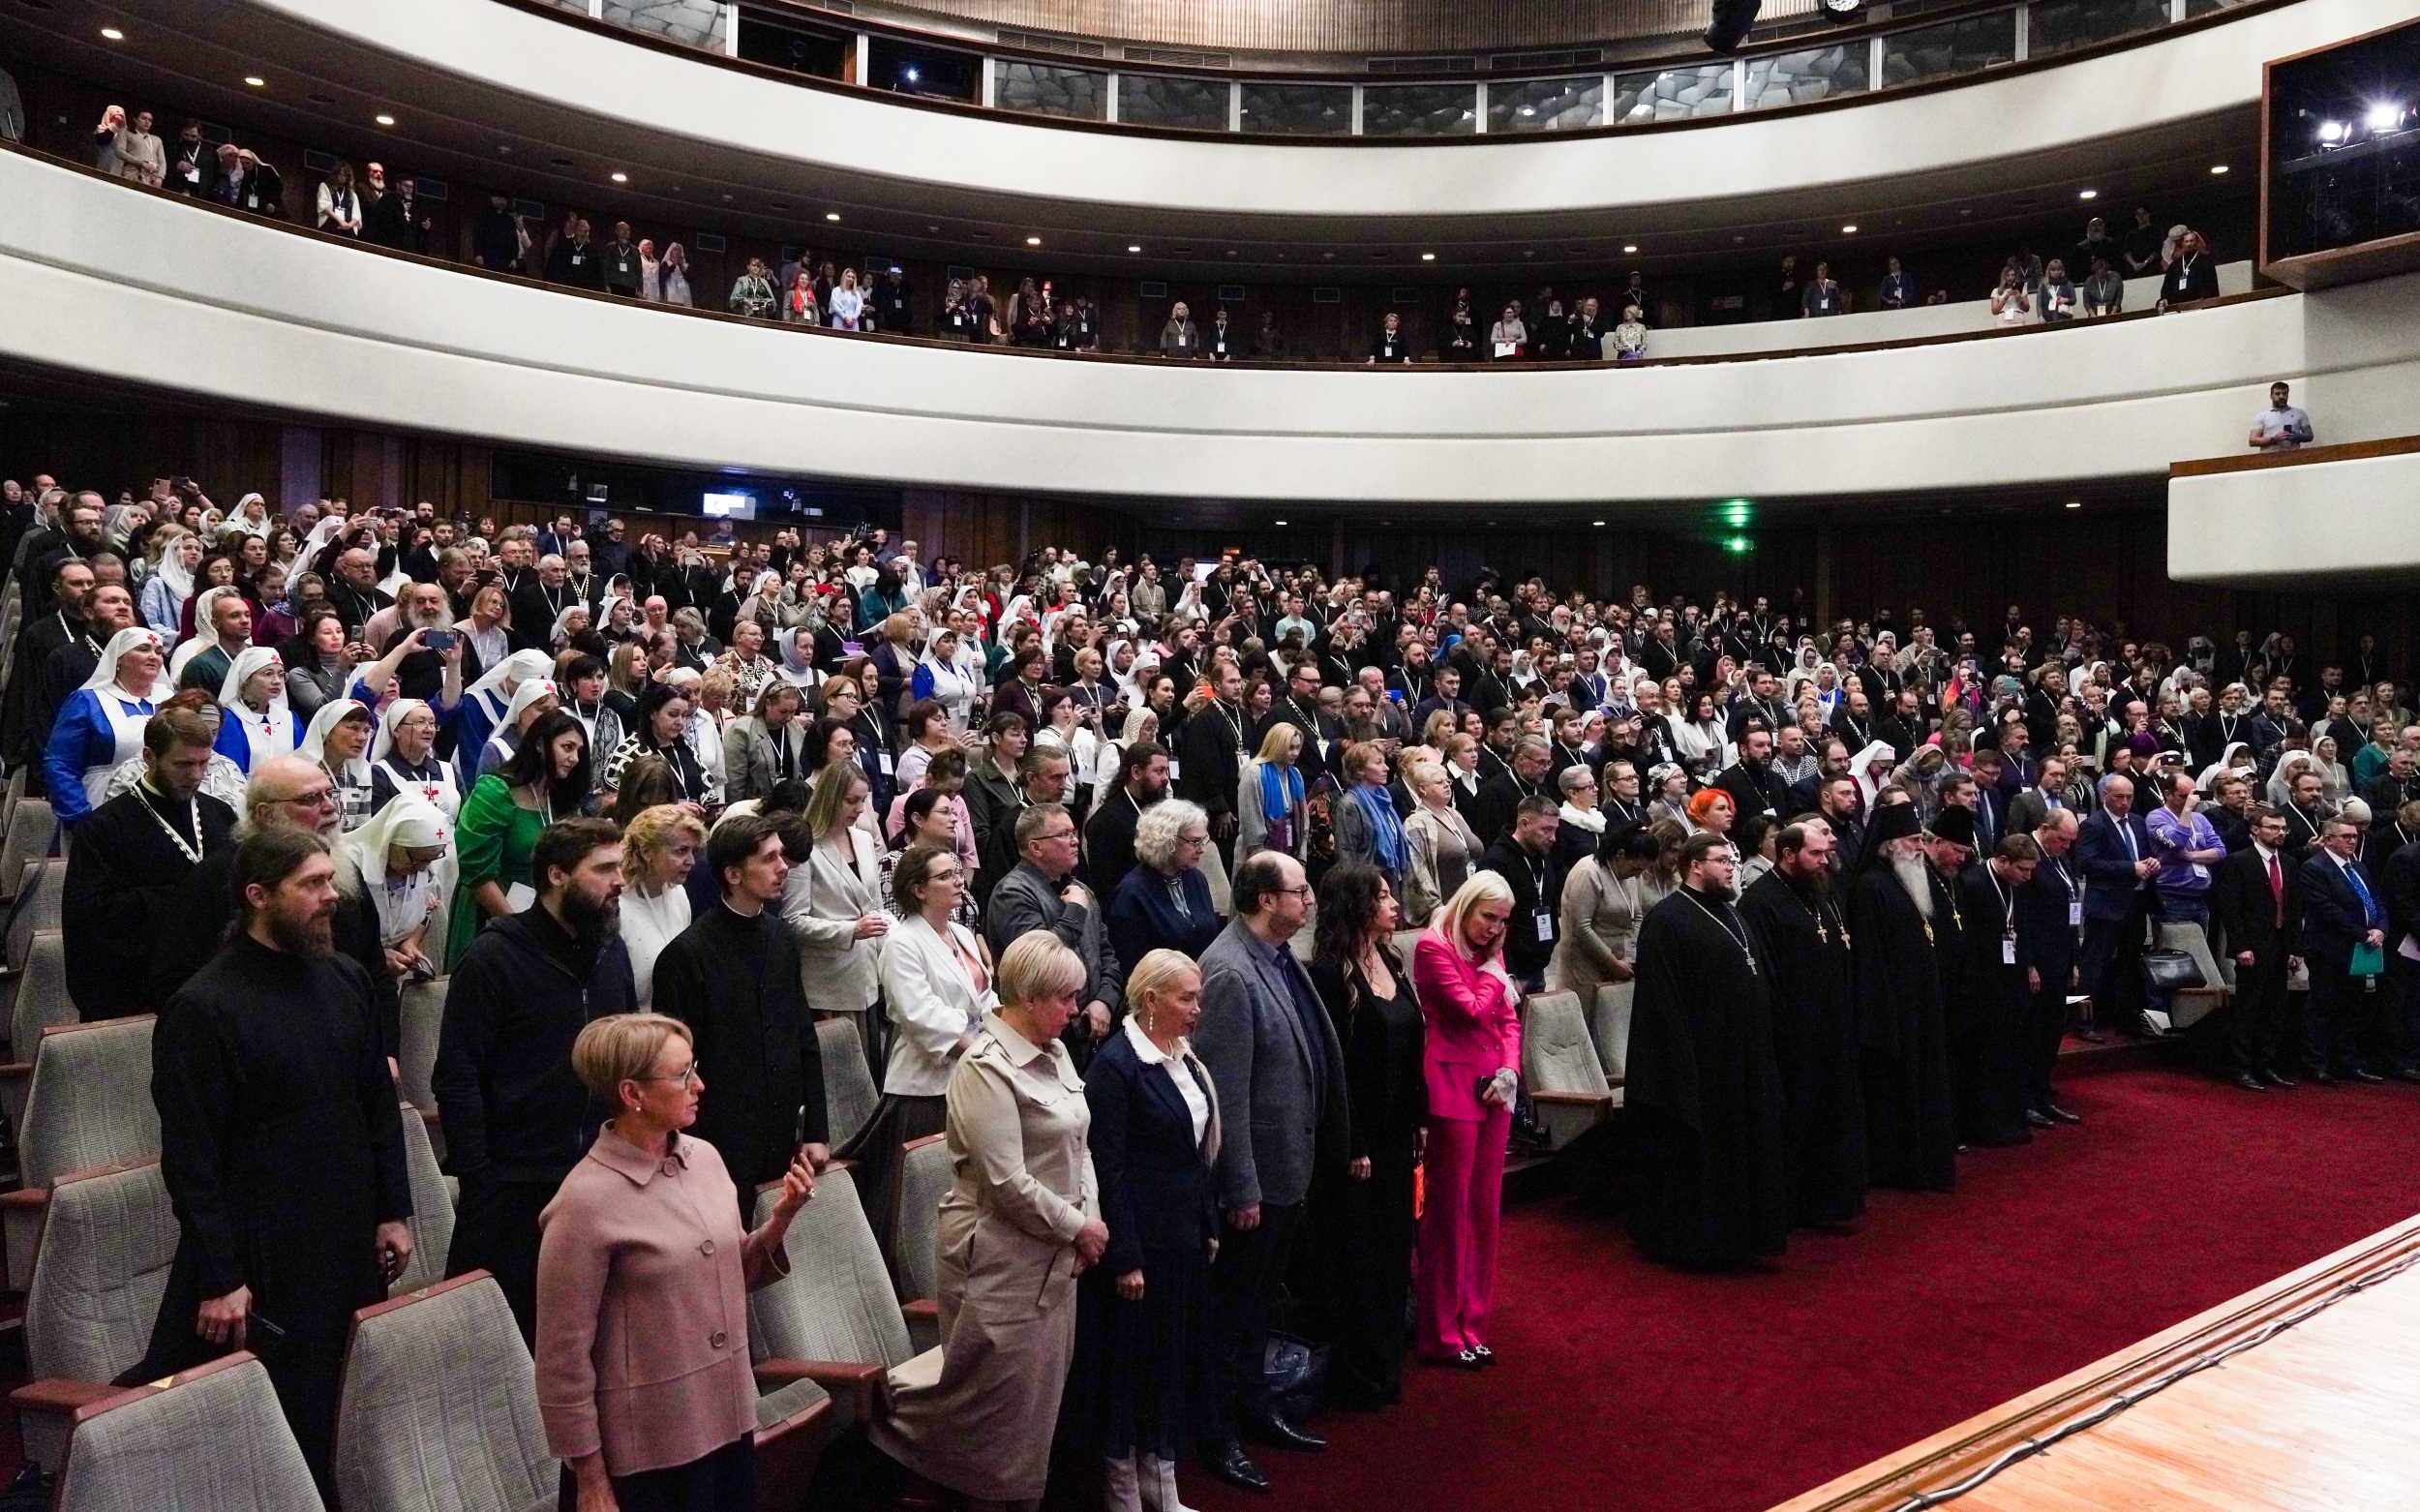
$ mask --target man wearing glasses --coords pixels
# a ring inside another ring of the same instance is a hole
[[[1315,1154],[1323,1138],[1342,1149],[1348,1108],[1341,1043],[1317,993],[1286,944],[1305,924],[1313,894],[1300,862],[1280,851],[1261,851],[1238,865],[1231,890],[1235,919],[1202,955],[1201,1015],[1193,1042],[1220,1092],[1223,1134],[1217,1167],[1218,1201],[1225,1218],[1218,1264],[1212,1270],[1209,1332],[1217,1376],[1203,1418],[1201,1452],[1211,1471],[1241,1490],[1267,1491],[1269,1482],[1241,1447],[1239,1433],[1279,1447],[1310,1453],[1325,1449],[1325,1440],[1290,1422],[1269,1398],[1263,1367],[1271,1308],[1310,1190]]]
[[[1077,877],[1080,850],[1077,825],[1068,809],[1056,801],[1037,801],[1018,814],[1013,831],[1020,861],[997,885],[985,909],[986,934],[996,960],[1022,934],[1041,929],[1052,933],[1083,959],[1087,979],[1077,997],[1083,1008],[1062,1035],[1077,1067],[1088,1066],[1093,1050],[1106,1038],[1122,1006],[1125,973],[1105,934],[1105,905]]]
[[[262,761],[250,774],[237,837],[260,830],[283,829],[310,832],[329,842],[336,864],[337,904],[332,926],[336,954],[358,961],[369,978],[381,1051],[392,1068],[400,1047],[400,998],[396,979],[389,973],[376,908],[345,848],[336,845],[342,819],[341,803],[327,772],[318,764],[296,756],[279,756]],[[160,1007],[226,945],[233,913],[232,880],[235,846],[206,854],[182,882],[161,913],[150,966],[150,1002]]]

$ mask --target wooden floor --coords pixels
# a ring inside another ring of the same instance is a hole
[[[2375,1282],[2211,1369],[2192,1374],[2046,1451],[2017,1461],[1968,1493],[1940,1504],[1949,1512],[2341,1512],[2420,1508],[2420,1269],[2395,1269],[2420,1254],[2420,1218],[2406,1222],[1935,1437],[1784,1504],[1774,1512],[1881,1512],[1959,1483],[2010,1448],[2089,1416],[2119,1391],[2134,1390],[2198,1355],[2225,1348],[2357,1280]]]

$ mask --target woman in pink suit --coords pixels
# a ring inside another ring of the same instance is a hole
[[[1507,882],[1494,871],[1480,871],[1464,883],[1416,944],[1412,979],[1427,1029],[1424,1057],[1428,1105],[1425,1205],[1418,1231],[1414,1348],[1427,1360],[1475,1370],[1495,1360],[1484,1337],[1495,1277],[1505,1151],[1520,1062],[1519,996],[1502,962],[1502,948],[1514,899]]]

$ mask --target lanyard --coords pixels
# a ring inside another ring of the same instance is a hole
[[[1739,946],[1751,975],[1759,975],[1759,969],[1742,926],[1737,925],[1723,914],[1707,905],[1691,889],[1684,887],[1679,891],[1710,919],[1717,922]]]

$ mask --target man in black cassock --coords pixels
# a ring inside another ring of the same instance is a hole
[[[68,862],[60,909],[68,990],[81,1019],[89,1021],[141,1013],[154,1007],[145,972],[128,969],[124,952],[129,942],[148,942],[181,881],[208,855],[228,849],[237,816],[225,802],[198,791],[212,756],[216,725],[205,713],[182,708],[161,710],[144,727],[143,775],[136,787],[102,804],[79,823]]]
[[[1954,902],[1924,856],[1919,820],[1911,803],[1878,806],[1871,820],[1866,861],[1851,891],[1848,922],[1855,945],[1853,981],[1864,1076],[1869,1179],[1874,1185],[1947,1192],[1955,1187],[1956,1130],[1944,1015],[1943,982],[1937,936],[1954,939]]]
[[[1638,1168],[1629,1220],[1632,1236],[1648,1257],[1685,1267],[1729,1267],[1783,1252],[1791,1221],[1783,1153],[1783,1091],[1774,1060],[1768,973],[1755,930],[1732,902],[1736,852],[1721,834],[1700,831],[1681,847],[1682,886],[1649,912],[1639,935],[1625,1099],[1628,1120],[1637,1132]]]
[[[653,1011],[682,1020],[692,1031],[696,1069],[706,1083],[699,1117],[690,1134],[715,1146],[738,1188],[744,1225],[751,1216],[758,1185],[778,1180],[802,1151],[819,1169],[829,1161],[827,1113],[819,1043],[802,988],[797,943],[777,911],[790,864],[774,822],[752,814],[723,820],[709,836],[706,859],[720,886],[720,902],[701,915],[656,957],[652,992]]]
[[[411,1208],[396,1088],[378,1043],[369,985],[358,963],[334,952],[332,922],[339,899],[327,843],[307,831],[258,831],[235,848],[233,879],[241,901],[238,932],[166,1005],[154,1031],[152,1093],[160,1114],[163,1172],[181,1232],[146,1359],[125,1380],[150,1380],[243,1347],[266,1365],[289,1426],[325,1495],[342,1364],[353,1311],[380,1301],[412,1254]]]
[[[2000,1147],[2031,1142],[2026,1116],[2034,994],[2027,979],[2032,956],[2031,924],[2022,897],[2040,861],[2040,848],[2029,834],[2005,835],[1992,856],[1966,867],[1959,875],[1955,893],[1964,927],[1967,1022],[1955,1070],[1961,1133],[1968,1144]]]
[[[1794,1222],[1801,1225],[1838,1228],[1863,1212],[1866,1178],[1865,1120],[1854,1005],[1852,939],[1830,875],[1837,839],[1825,820],[1809,815],[1779,830],[1774,869],[1746,889],[1739,910],[1766,947],[1764,958],[1770,968],[1774,1052],[1784,1095],[1785,1150]]]

